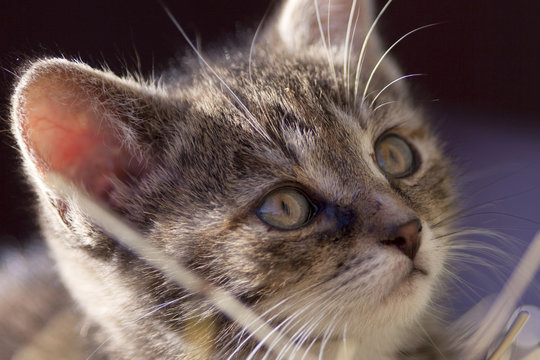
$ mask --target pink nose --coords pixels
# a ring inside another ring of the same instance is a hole
[[[400,251],[413,261],[420,247],[421,243],[419,233],[421,232],[422,228],[420,220],[416,219],[411,221],[397,227],[388,239],[381,241],[382,244],[389,246],[393,246],[397,247]]]

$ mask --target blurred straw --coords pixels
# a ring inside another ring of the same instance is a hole
[[[511,315],[514,311],[518,302],[533,279],[540,266],[540,231],[534,238],[514,271],[482,321],[475,331],[466,341],[462,348],[463,358],[473,360],[485,358],[487,349],[498,337]]]
[[[239,325],[260,342],[272,342],[278,345],[276,349],[285,349],[289,343],[287,339],[267,325],[263,319],[225,290],[213,285],[178,263],[176,259],[168,256],[161,250],[157,248],[124,219],[117,215],[58,174],[50,172],[46,179],[46,183],[65,197],[74,201],[89,218],[117,241],[125,246],[179,285],[192,293],[204,296],[208,299],[224,314]],[[310,353],[306,351],[304,359],[309,360],[317,359]]]

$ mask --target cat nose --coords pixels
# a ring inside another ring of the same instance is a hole
[[[415,219],[397,227],[389,237],[381,242],[383,244],[389,246],[393,246],[397,247],[400,251],[413,261],[419,249],[421,244],[421,240],[419,234],[422,229],[421,223],[419,219]]]

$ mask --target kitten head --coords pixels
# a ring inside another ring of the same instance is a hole
[[[208,58],[208,66],[187,60],[156,84],[125,78],[62,59],[44,59],[31,64],[18,83],[12,101],[13,129],[29,176],[37,191],[43,229],[68,288],[90,318],[100,327],[115,358],[168,359],[193,350],[185,330],[193,316],[214,319],[216,333],[212,341],[215,354],[233,350],[234,326],[221,316],[208,301],[186,293],[111,240],[82,213],[71,199],[61,197],[43,181],[50,171],[62,173],[138,226],[152,243],[211,282],[226,289],[263,314],[274,325],[281,323],[289,334],[297,333],[318,345],[324,336],[341,341],[346,335],[375,358],[401,350],[423,320],[439,287],[446,259],[447,229],[437,224],[438,217],[453,206],[454,194],[447,163],[421,112],[408,101],[405,87],[398,82],[389,85],[400,76],[396,66],[383,56],[380,44],[370,27],[373,22],[369,2],[289,0],[250,54],[250,47],[229,49],[230,56]]]

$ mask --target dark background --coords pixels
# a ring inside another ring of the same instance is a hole
[[[481,173],[471,185],[465,183],[465,205],[492,203],[502,207],[487,214],[487,218],[471,217],[473,226],[495,225],[503,230],[518,229],[511,235],[526,243],[540,226],[540,195],[537,185],[540,181],[540,100],[540,21],[540,1],[480,0],[395,0],[381,22],[380,29],[389,44],[416,27],[432,23],[442,24],[416,33],[394,49],[394,54],[406,73],[423,73],[429,75],[410,82],[420,102],[429,107],[445,141],[465,174],[470,170]],[[15,77],[13,73],[26,59],[49,55],[80,59],[96,67],[106,64],[118,74],[140,70],[144,75],[166,69],[170,59],[184,51],[186,44],[157,1],[29,1],[1,0],[0,10],[0,116],[7,119],[9,96]],[[192,39],[198,39],[204,50],[227,34],[233,34],[246,30],[252,33],[269,6],[269,1],[240,0],[218,1],[205,0],[176,2],[170,0],[166,2]],[[0,127],[0,200],[2,204],[0,219],[0,243],[21,244],[36,231],[30,209],[31,194],[22,181],[5,120]],[[494,218],[495,213],[503,214],[502,219]]]

